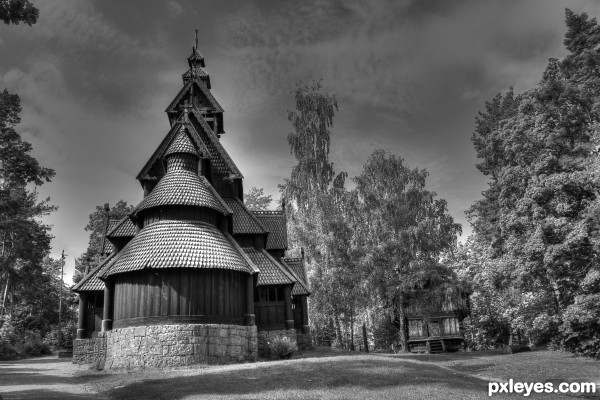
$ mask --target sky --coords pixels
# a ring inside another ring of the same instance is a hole
[[[123,200],[136,205],[142,198],[142,190],[135,177],[169,130],[166,108],[182,87],[181,74],[186,71],[196,28],[215,97],[225,110],[223,144],[244,176],[244,188],[259,187],[279,199],[278,185],[289,175],[294,162],[286,139],[291,127],[286,114],[295,108],[293,93],[296,85],[322,79],[323,90],[337,97],[339,109],[334,118],[330,156],[336,172],[347,171],[350,177],[358,175],[369,155],[378,148],[402,157],[410,167],[424,168],[429,172],[428,187],[448,202],[449,213],[463,226],[462,241],[472,232],[465,212],[487,186],[487,180],[475,167],[477,160],[471,140],[477,114],[494,95],[513,87],[517,94],[537,84],[549,58],[564,58],[565,7],[597,17],[600,13],[600,2],[583,0],[395,0],[367,1],[355,0],[253,1],[139,0],[133,1],[31,0],[41,10],[37,25],[0,25],[0,88],[20,95],[23,109],[19,133],[34,146],[32,154],[45,166],[57,171],[53,181],[38,188],[41,199],[48,196],[59,209],[42,220],[52,226],[52,257],[66,253],[65,278],[70,282],[75,260],[87,248],[89,233],[83,230],[96,206]]]

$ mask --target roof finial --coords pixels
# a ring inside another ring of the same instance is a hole
[[[198,29],[195,29],[195,50],[199,49],[198,48]]]

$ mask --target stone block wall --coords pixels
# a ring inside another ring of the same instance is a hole
[[[183,324],[179,325],[159,325],[121,328],[99,333],[99,339],[90,339],[76,340],[74,344],[74,362],[81,364],[96,364],[98,368],[109,370],[170,367],[204,363],[220,363],[252,361],[258,357],[257,335],[256,326],[223,325],[217,324]],[[103,342],[105,351],[101,352]]]
[[[262,331],[258,332],[258,356],[265,358],[272,358],[274,357],[268,343],[276,337],[287,337],[297,346],[297,335],[295,329],[291,329],[289,330],[284,330]]]
[[[298,333],[297,336],[297,345],[299,350],[311,350],[315,348],[312,334],[308,333],[309,334]]]
[[[73,343],[73,363],[82,365],[87,364],[94,365],[100,369],[102,369],[106,356],[106,340],[100,332],[98,338],[82,339],[76,339]]]

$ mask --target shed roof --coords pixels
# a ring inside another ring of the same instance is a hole
[[[269,232],[266,245],[266,248],[270,250],[275,249],[287,249],[287,232],[286,219],[283,211],[253,211],[254,216],[266,227]]]
[[[310,290],[302,258],[281,258],[281,263],[288,268],[288,269],[297,279],[299,283],[298,285],[295,285],[292,291],[292,295],[310,295]]]
[[[136,227],[131,220],[129,216],[125,216],[125,217],[118,221],[113,227],[109,229],[106,235],[107,238],[127,237],[131,237],[135,236],[136,232]]]
[[[142,229],[119,253],[114,262],[107,270],[103,272],[102,277],[106,277],[116,274],[140,270],[147,268],[161,269],[166,268],[195,268],[236,270],[251,273],[255,272],[253,266],[249,264],[232,243],[228,240],[224,234],[215,227],[204,222],[164,220],[150,224]]]
[[[259,250],[252,248],[243,248],[244,251],[259,269],[260,271],[257,283],[258,286],[269,285],[282,285],[296,282],[296,279],[280,264],[263,249]]]
[[[224,200],[233,212],[233,234],[263,234],[268,232],[267,228],[256,218],[238,198],[225,198]]]
[[[77,284],[73,286],[72,291],[77,292],[102,291],[104,290],[104,282],[98,278],[99,274],[103,267],[107,265],[114,257],[116,253],[111,253],[106,257],[92,270],[80,280]]]

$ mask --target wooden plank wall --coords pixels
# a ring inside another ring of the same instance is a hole
[[[172,316],[216,316],[215,321],[220,321],[225,317],[238,317],[243,318],[245,308],[246,272],[218,269],[163,269],[161,270],[145,270],[115,276],[114,309],[114,321],[126,319],[143,317]]]

